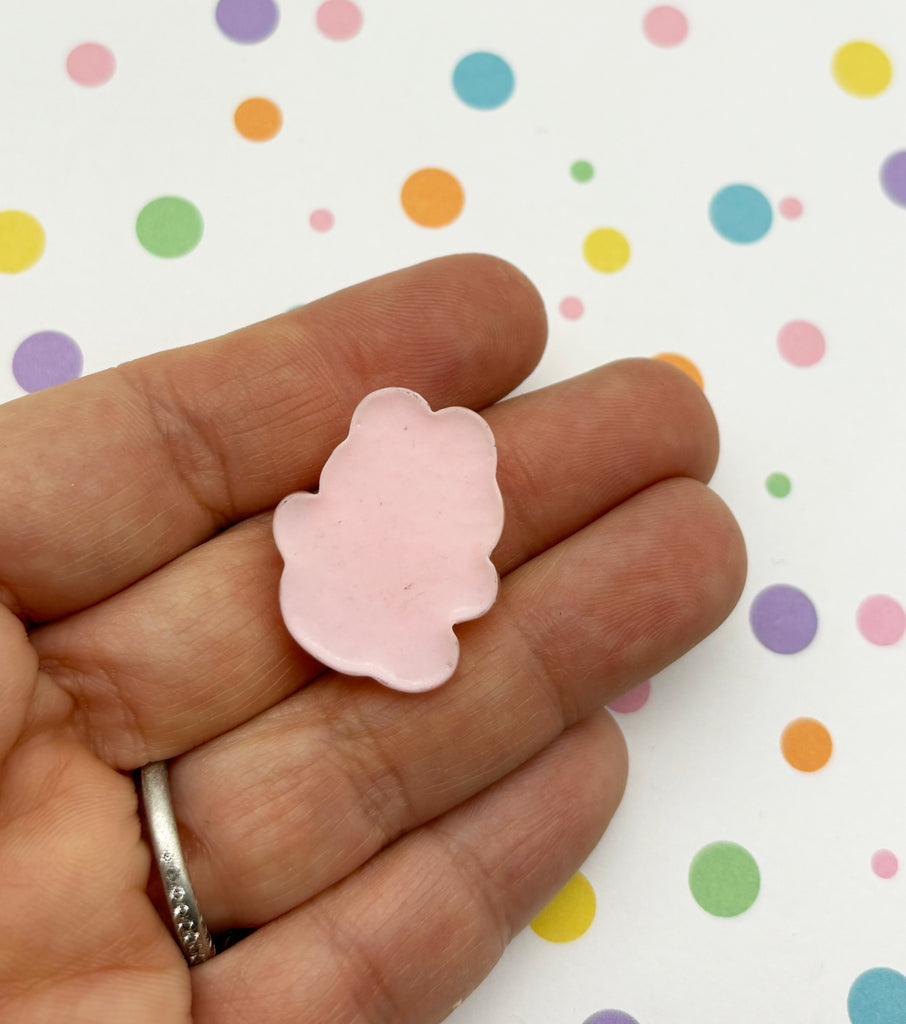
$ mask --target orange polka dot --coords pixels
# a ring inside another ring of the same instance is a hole
[[[426,227],[442,227],[454,221],[461,213],[464,203],[464,193],[460,182],[449,172],[436,168],[425,168],[415,172],[406,179],[401,191],[401,202],[406,215],[417,224]]]
[[[831,736],[823,724],[813,718],[799,718],[788,724],[781,734],[781,749],[784,757],[791,766],[802,772],[814,772],[825,766],[830,758],[833,746]]]
[[[245,138],[252,141],[265,141],[274,137],[280,130],[282,126],[282,114],[280,108],[270,100],[259,97],[253,97],[242,102],[236,109],[234,115],[234,123],[239,133]]]
[[[703,378],[697,366],[689,359],[679,354],[666,352],[658,354],[654,358],[669,364],[680,370],[693,380],[700,388],[704,388]]]

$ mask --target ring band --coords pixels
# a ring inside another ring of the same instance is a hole
[[[211,935],[200,913],[185,862],[170,798],[167,763],[163,761],[149,764],[141,769],[141,793],[147,827],[171,917],[175,936],[189,965],[193,966],[204,962],[214,956],[216,951]]]

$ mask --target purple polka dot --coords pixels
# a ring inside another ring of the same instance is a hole
[[[816,609],[807,595],[793,586],[779,584],[765,588],[755,597],[750,610],[750,625],[757,639],[768,649],[781,654],[792,654],[801,651],[811,643],[817,631],[818,623]]]
[[[279,17],[279,12],[274,0],[219,0],[216,9],[216,20],[219,27],[224,34],[234,41],[242,43],[256,43],[266,38],[275,30]]]
[[[80,376],[83,364],[81,350],[75,341],[65,333],[54,331],[42,331],[29,336],[20,343],[13,356],[12,367],[14,378],[25,391],[33,392],[72,380]]]
[[[882,167],[880,176],[883,189],[889,198],[899,205],[906,207],[906,149],[893,154],[887,158]]]
[[[615,1010],[611,1009],[598,1012],[587,1018],[582,1024],[638,1024],[637,1020],[629,1014],[619,1010]]]

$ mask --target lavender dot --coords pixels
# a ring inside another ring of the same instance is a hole
[[[893,154],[886,159],[881,170],[881,183],[886,194],[894,203],[906,207],[906,149]]]
[[[266,38],[275,30],[279,17],[279,12],[274,0],[219,0],[215,15],[218,26],[224,34],[234,41],[242,43],[256,43]]]
[[[778,584],[764,589],[755,597],[750,610],[750,625],[757,639],[768,649],[781,654],[792,654],[801,651],[811,643],[817,631],[818,623],[816,609],[807,595],[793,586]]]
[[[65,333],[54,331],[41,331],[26,337],[18,346],[13,356],[12,365],[13,375],[20,386],[27,392],[33,392],[72,380],[80,376],[83,365],[82,353],[76,342]]]
[[[639,1024],[636,1019],[623,1011],[610,1009],[598,1012],[594,1014],[585,1021],[584,1024]]]

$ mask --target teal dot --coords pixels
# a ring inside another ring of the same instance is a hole
[[[734,917],[749,909],[757,897],[760,887],[760,873],[756,862],[750,853],[740,845],[727,841],[716,841],[702,848],[693,859],[689,871],[689,886],[695,901],[708,913],[720,917]]]
[[[712,199],[709,208],[709,214],[712,225],[722,237],[734,243],[747,244],[757,241],[763,237],[771,227],[773,216],[771,206],[764,194],[754,187],[743,184],[732,184],[718,191]]]
[[[847,1004],[848,1014],[852,1024],[906,1024],[906,976],[891,968],[880,967],[867,970],[857,977],[850,988]]]
[[[594,174],[594,168],[590,162],[583,160],[577,160],[570,166],[570,173],[574,180],[581,183],[591,180]]]
[[[498,55],[487,52],[474,52],[462,58],[455,67],[453,74],[453,87],[458,97],[467,105],[477,109],[488,110],[497,108],[508,100],[514,90],[514,74],[509,64]]]
[[[773,472],[765,480],[767,490],[772,496],[781,498],[787,496],[791,491],[791,482],[789,478],[786,474],[779,472]]]
[[[137,217],[135,229],[139,241],[146,250],[154,255],[164,258],[180,257],[191,251],[198,245],[203,233],[203,218],[195,205],[184,198],[173,196],[163,196],[146,203]]]

